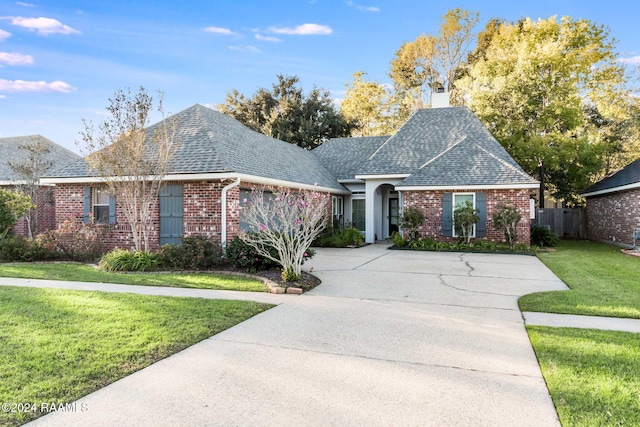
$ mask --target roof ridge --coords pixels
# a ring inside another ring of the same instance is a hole
[[[491,157],[492,157],[497,160],[504,165],[520,174],[524,173],[527,174],[524,171],[505,161],[489,151],[478,144],[474,143],[475,147],[476,146],[486,153]]]
[[[463,135],[459,140],[455,142],[440,153],[432,158],[430,159],[419,168],[419,170],[423,169],[426,166],[445,154],[449,151],[454,148],[462,142],[467,138],[467,135]],[[456,137],[452,135],[454,139]]]

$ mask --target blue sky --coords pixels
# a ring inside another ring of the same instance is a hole
[[[559,0],[517,1],[493,0],[471,1],[386,0],[212,1],[130,1],[0,0],[0,137],[40,134],[74,151],[79,151],[75,144],[83,127],[82,120],[103,121],[108,98],[118,89],[145,87],[149,92],[164,91],[165,112],[176,113],[196,103],[212,105],[224,102],[226,93],[234,88],[249,96],[259,87],[271,87],[278,73],[299,76],[302,87],[307,91],[314,85],[331,91],[333,97],[340,100],[355,71],[364,70],[374,80],[387,83],[389,63],[403,42],[410,41],[423,33],[436,33],[441,16],[449,9],[456,7],[480,12],[479,31],[493,16],[515,21],[521,17],[544,18],[554,15],[589,19],[609,27],[621,58],[640,63],[640,38],[638,34],[640,3],[635,0]]]

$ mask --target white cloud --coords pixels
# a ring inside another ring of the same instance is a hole
[[[249,52],[258,53],[262,52],[256,47],[251,45],[247,45],[243,46],[229,46],[228,48],[231,50],[245,52]]]
[[[378,7],[372,6],[367,6],[361,5],[352,1],[347,1],[346,4],[351,7],[352,7],[357,10],[361,11],[370,12],[379,12],[382,10]]]
[[[68,93],[77,89],[64,82],[60,81],[49,82],[41,81],[32,81],[16,80],[12,81],[10,80],[0,79],[0,91],[9,92],[51,92]]]
[[[13,66],[26,65],[30,65],[34,63],[33,57],[29,55],[25,55],[18,53],[0,52],[0,68],[3,64],[6,65]]]
[[[5,99],[6,97],[6,95],[4,95],[0,94],[0,99]]]
[[[1,41],[5,40],[11,36],[11,33],[8,32],[0,29],[0,41]]]
[[[11,24],[23,27],[36,32],[40,35],[44,35],[45,36],[58,33],[63,34],[80,34],[80,31],[74,29],[66,25],[55,19],[42,17],[36,18],[10,17]]]
[[[16,4],[21,6],[28,7],[34,7],[34,5],[33,4],[19,1],[17,1]]]
[[[267,31],[278,34],[295,35],[327,35],[333,32],[332,28],[324,25],[309,23],[290,28],[292,27],[270,27]]]
[[[618,62],[625,64],[638,65],[640,65],[640,56],[635,56],[633,57],[624,58],[620,58],[619,57]]]
[[[214,34],[231,35],[238,35],[229,29],[221,27],[209,26],[211,27],[206,27],[204,30],[207,32],[216,33]]]
[[[272,36],[264,36],[260,34],[256,34],[255,37],[258,40],[270,42],[280,42],[283,40],[279,38]]]

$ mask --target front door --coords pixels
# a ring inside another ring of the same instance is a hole
[[[389,233],[390,237],[394,232],[399,232],[398,222],[399,224],[399,219],[398,215],[399,207],[398,198],[389,198]]]

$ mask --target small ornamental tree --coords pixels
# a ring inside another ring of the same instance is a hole
[[[150,116],[153,110],[153,99],[141,86],[139,92],[132,96],[130,89],[117,91],[106,108],[110,116],[100,124],[96,135],[92,124],[85,121],[85,129],[81,134],[85,147],[83,151],[88,154],[85,159],[91,171],[99,176],[111,195],[115,197],[131,230],[135,250],[148,250],[151,231],[155,225],[153,211],[164,179],[170,167],[173,155],[179,146],[175,138],[175,125],[167,119],[148,129]],[[158,111],[164,120],[164,111],[162,105],[162,93],[159,93]]]
[[[400,226],[403,230],[405,234],[405,238],[410,241],[417,240],[420,238],[419,227],[423,225],[425,221],[425,216],[422,210],[414,206],[410,206],[404,210],[400,218]]]
[[[34,207],[29,196],[20,194],[19,192],[8,190],[0,189],[0,242],[2,241],[13,227],[16,221],[30,211]]]
[[[473,231],[473,227],[479,220],[479,209],[473,207],[473,204],[467,200],[464,205],[456,207],[454,211],[454,225],[456,233],[462,242],[463,241],[469,244]]]
[[[503,229],[505,234],[505,239],[511,249],[513,249],[513,245],[517,239],[517,225],[521,219],[521,215],[516,207],[509,205],[499,204],[493,215],[493,221],[495,229]]]
[[[247,200],[242,212],[242,218],[249,226],[251,233],[245,233],[242,237],[245,242],[256,249],[259,254],[280,264],[282,268],[282,277],[284,281],[294,281],[301,278],[301,267],[312,243],[320,234],[330,220],[331,195],[309,190],[294,190],[287,188],[280,188],[272,193],[272,197],[266,195],[263,189],[252,189],[251,200]],[[275,248],[278,254],[277,258],[270,252],[270,248]]]

